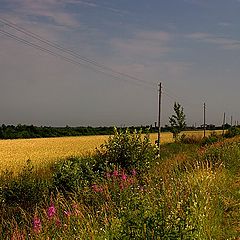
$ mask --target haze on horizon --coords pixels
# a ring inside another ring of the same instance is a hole
[[[163,87],[162,125],[168,124],[168,117],[172,114],[174,101],[178,101],[184,108],[188,125],[201,124],[203,104],[206,101],[207,111],[207,123],[221,125],[223,112],[226,112],[228,123],[233,115],[233,121],[240,121],[240,111],[238,102],[240,86],[240,0],[234,0],[146,0],[45,0],[0,0],[0,120],[0,124],[24,124],[62,126],[113,126],[150,125],[157,121],[158,84],[161,80]],[[88,63],[73,64],[57,56],[44,52],[6,36],[6,34],[22,38],[26,41],[53,50],[40,42],[4,24],[1,19],[5,19],[50,41],[61,45],[85,58],[90,59]],[[95,71],[91,61],[114,70],[115,74],[106,74],[107,70]],[[116,72],[123,73],[115,78]],[[145,81],[135,81],[134,78]],[[134,77],[129,78],[123,74]]]

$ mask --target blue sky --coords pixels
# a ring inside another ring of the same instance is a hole
[[[154,124],[157,118],[157,85],[160,80],[163,84],[163,124],[168,124],[168,118],[172,113],[172,108],[174,101],[179,101],[183,105],[189,125],[202,123],[202,111],[203,101],[207,106],[207,122],[221,125],[223,112],[227,114],[229,121],[231,114],[234,121],[240,121],[240,112],[238,104],[240,84],[240,23],[240,0],[91,0],[0,0],[0,18],[8,20],[15,24],[78,53],[82,56],[114,70],[144,80],[146,84],[138,83],[125,77],[117,78],[92,70],[92,67],[73,64],[15,41],[0,33],[0,70],[1,74],[0,83],[0,123],[11,124],[25,123],[30,124],[59,126],[70,125],[74,126],[79,125],[123,125]],[[4,24],[0,24],[0,30],[13,34],[36,44],[42,44]]]

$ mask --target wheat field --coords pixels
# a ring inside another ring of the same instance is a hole
[[[25,139],[5,140],[0,140],[0,171],[8,169],[14,172],[18,172],[25,164],[29,158],[35,167],[42,167],[47,164],[51,163],[70,156],[81,156],[93,153],[93,151],[106,141],[107,141],[109,136],[81,136],[79,137],[70,137],[48,138]],[[165,143],[173,141],[171,133],[161,133],[161,143]],[[188,136],[189,135],[202,135],[202,132],[196,131],[197,132],[192,131],[186,132]],[[157,138],[157,134],[150,134],[150,140],[154,143]]]

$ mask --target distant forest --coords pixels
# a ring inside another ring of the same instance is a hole
[[[39,126],[41,127],[30,125],[22,125],[20,124],[16,126],[12,125],[8,125],[2,124],[0,127],[0,139],[12,139],[35,138],[57,137],[72,136],[79,136],[102,135],[110,135],[114,133],[114,127],[90,127],[92,126],[84,127],[83,126],[77,127],[71,127],[67,126],[65,127],[61,127]],[[149,125],[151,126],[137,126],[127,127],[130,132],[134,131],[135,129],[138,131],[141,129],[143,133],[149,132],[150,133],[158,132],[158,128],[155,126]],[[206,129],[213,130],[220,129],[223,127],[216,127],[213,125],[208,125]],[[165,125],[167,126],[161,128],[161,131],[166,132],[170,130],[169,126]],[[195,130],[202,129],[201,127],[197,128],[193,127],[187,127],[186,130]],[[120,129],[125,130],[126,127],[121,127]],[[225,125],[225,129],[229,128]]]

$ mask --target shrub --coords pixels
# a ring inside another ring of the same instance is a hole
[[[215,132],[212,132],[209,136],[202,139],[202,145],[209,145],[217,142],[221,140],[222,137]]]
[[[28,160],[26,165],[18,176],[13,176],[13,173],[6,171],[1,175],[0,184],[0,191],[1,205],[5,204],[13,207],[18,206],[25,209],[30,209],[42,200],[45,194],[48,190],[48,187],[43,180],[35,176],[32,165],[30,160]]]
[[[128,129],[124,132],[119,131],[119,132],[115,129],[114,135],[109,138],[109,140],[98,149],[96,157],[99,169],[114,169],[115,167],[119,168],[124,169],[129,173],[132,169],[136,169],[141,172],[141,171],[149,169],[151,160],[155,159],[157,154],[157,150],[156,146],[152,145],[148,133],[143,138],[140,132],[134,131],[131,135]]]
[[[64,192],[71,192],[76,191],[90,185],[98,173],[96,169],[94,168],[96,163],[95,159],[91,157],[81,158],[75,157],[71,157],[61,162],[54,165],[53,170],[53,186],[58,190]]]
[[[186,134],[182,134],[182,136],[180,138],[180,142],[186,144],[201,144],[202,142],[202,137],[199,135],[195,135],[187,136]]]
[[[234,137],[240,135],[240,128],[236,127],[231,127],[231,129],[230,127],[224,135],[224,137],[229,138]]]

